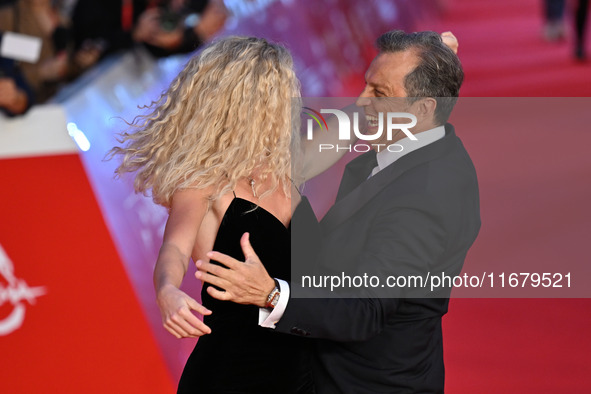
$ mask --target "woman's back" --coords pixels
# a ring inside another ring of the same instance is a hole
[[[205,316],[204,321],[212,330],[211,334],[201,337],[187,363],[179,385],[179,393],[197,392],[208,393],[278,393],[312,393],[311,363],[309,347],[311,342],[298,337],[276,333],[269,329],[258,326],[259,307],[218,301],[210,296],[203,287],[201,295],[204,306],[213,311],[213,315]],[[234,197],[222,217],[216,237],[213,249],[243,261],[244,257],[240,245],[240,239],[245,232],[250,232],[250,240],[259,257],[266,263],[265,267],[272,277],[290,278],[290,228],[269,211],[243,198]]]

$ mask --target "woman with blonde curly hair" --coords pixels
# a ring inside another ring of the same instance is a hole
[[[221,251],[238,259],[243,258],[239,240],[246,231],[251,234],[251,242],[265,262],[267,271],[274,277],[290,277],[290,163],[292,98],[301,96],[291,56],[285,48],[258,38],[228,37],[215,43],[193,57],[148,114],[139,117],[132,125],[136,132],[122,134],[123,147],[113,148],[112,154],[123,157],[116,174],[135,172],[135,191],[146,193],[151,190],[154,201],[169,209],[169,216],[154,273],[154,285],[165,328],[178,338],[202,336],[186,364],[177,392],[228,393],[313,393],[307,341],[295,336],[277,334],[258,325],[259,311],[257,307],[217,301],[202,289],[202,305],[179,289],[191,259],[206,259],[205,253],[212,250]],[[205,315],[203,323],[195,314]]]

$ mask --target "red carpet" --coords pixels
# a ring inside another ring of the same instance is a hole
[[[570,7],[566,10],[568,38],[560,43],[549,43],[542,39],[543,15],[542,6],[543,0],[447,0],[441,20],[440,30],[452,30],[460,39],[460,56],[466,72],[466,79],[462,92],[462,96],[481,97],[591,97],[591,39],[587,40],[587,53],[590,60],[586,63],[581,63],[574,60],[572,39],[574,34],[572,19],[573,12]],[[591,32],[589,27],[587,37]]]
[[[445,353],[447,374],[446,393],[591,393],[591,299],[453,299],[450,305],[450,313],[444,319]],[[475,97],[591,97],[591,61],[583,64],[573,60],[572,27],[566,42],[548,43],[542,39],[542,0],[448,0],[439,25],[426,24],[420,28],[452,31],[459,37],[460,54],[467,75],[461,96]],[[574,227],[563,221],[560,226],[526,226],[513,220],[517,207],[522,209],[529,204],[530,214],[544,218],[548,211],[535,195],[544,189],[535,189],[528,195],[519,195],[520,183],[533,184],[544,179],[543,169],[533,170],[521,181],[516,178],[504,179],[501,168],[494,166],[500,161],[520,167],[529,157],[506,157],[485,146],[487,136],[467,135],[458,132],[468,147],[476,164],[481,181],[483,230],[468,258],[467,263],[496,256],[523,255],[523,245],[518,242],[511,244],[504,243],[503,232],[511,231],[542,247],[560,248],[562,244],[555,239],[571,237],[573,229],[578,229],[576,258],[589,261],[589,253],[584,241],[589,235],[589,221],[574,223]],[[578,213],[576,200],[588,203],[591,193],[591,164],[584,150],[578,148],[574,154],[569,148],[561,155],[546,155],[548,161],[571,164],[562,168],[563,175],[560,179],[582,177],[565,190],[560,204],[552,208],[553,217],[589,217],[589,209]],[[526,140],[559,139],[561,134],[539,135],[533,130],[519,130]],[[522,202],[507,200],[500,204],[494,202],[502,181],[508,197],[513,192]],[[543,253],[531,253],[529,263],[531,267],[544,257]],[[587,133],[579,133],[580,143],[591,142]],[[587,53],[591,55],[591,40],[587,39]],[[553,185],[553,179],[546,179],[546,187]],[[493,226],[505,218],[507,224]]]

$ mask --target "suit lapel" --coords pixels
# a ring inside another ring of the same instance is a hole
[[[347,170],[345,170],[342,183],[339,191],[336,203],[332,206],[320,222],[320,224],[324,233],[328,232],[352,216],[382,190],[411,168],[433,160],[441,156],[452,149],[458,144],[458,140],[456,136],[452,125],[446,124],[446,134],[442,139],[410,153],[402,157],[392,164],[382,170],[374,176],[355,185],[354,180],[348,181],[345,177]],[[353,174],[360,175],[360,170],[354,170],[360,167],[370,159],[366,159],[362,160],[363,155],[354,160],[360,159],[361,163],[354,165]],[[345,192],[347,187],[352,187],[352,189],[347,195]],[[347,181],[347,185],[342,184]]]

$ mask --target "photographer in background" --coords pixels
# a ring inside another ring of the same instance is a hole
[[[148,9],[141,15],[133,34],[134,41],[144,43],[155,56],[164,56],[174,53],[185,53],[193,51],[204,42],[209,40],[215,33],[223,27],[227,17],[227,11],[221,0],[212,0],[208,1],[198,0],[174,0],[163,2],[160,6]]]
[[[83,69],[90,67],[105,55],[123,49],[131,48],[135,44],[143,44],[153,55],[158,57],[195,50],[201,43],[207,40],[224,25],[227,15],[222,0],[104,0],[100,2],[93,0],[79,0],[72,14],[72,29],[74,41],[74,60],[77,66]]]
[[[64,36],[67,35],[63,20],[53,5],[52,0],[19,0],[7,1],[3,0],[0,4],[0,31],[12,32],[38,38],[42,43],[39,57],[33,62],[19,62],[18,67],[34,93],[37,102],[43,102],[54,94],[56,90],[56,83],[64,79],[68,68],[68,61],[66,51],[67,41]]]

